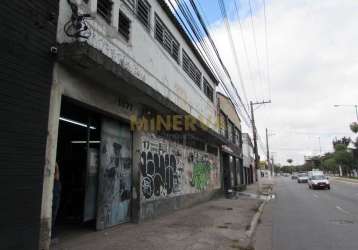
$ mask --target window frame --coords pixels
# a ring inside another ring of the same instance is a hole
[[[97,9],[96,11],[99,16],[105,20],[107,24],[111,25],[113,16],[113,4],[114,6],[113,0],[98,0],[97,3]],[[105,4],[103,1],[105,1],[109,3],[110,5],[109,15],[108,17],[105,12],[104,14],[101,8],[99,8],[100,3]]]
[[[161,19],[157,13],[155,13],[154,24],[154,37],[161,45],[170,55],[179,65],[180,63],[180,44]],[[174,47],[178,49],[174,50]]]
[[[120,35],[121,35],[128,43],[130,39],[131,23],[132,22],[131,19],[120,9],[119,9],[118,14],[118,26],[117,30]],[[128,34],[121,32],[121,28],[120,30],[121,25],[120,24],[123,19],[126,19],[127,22],[128,20]],[[122,20],[120,17],[122,16],[123,18]]]
[[[135,3],[135,14],[140,23],[149,31],[150,31],[151,27],[151,11],[152,7],[148,1],[146,0],[136,0]],[[140,8],[140,4],[146,5],[146,6],[148,9],[148,14],[147,19],[145,22],[145,17],[141,16],[139,12]]]
[[[185,51],[186,50],[182,49],[182,67],[184,71],[193,81],[201,90],[202,88],[202,73],[190,57]],[[186,62],[187,60],[187,64]]]
[[[205,94],[211,102],[214,102],[214,89],[210,84],[208,80],[204,77],[203,78],[203,90]]]

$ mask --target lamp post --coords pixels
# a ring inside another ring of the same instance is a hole
[[[354,107],[355,108],[357,123],[358,121],[358,105],[357,104],[351,105],[336,105],[338,104],[334,105],[334,107]]]
[[[319,150],[321,156],[322,153],[321,140],[320,136],[318,136]]]

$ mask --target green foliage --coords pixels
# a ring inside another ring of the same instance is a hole
[[[335,173],[339,171],[338,169],[338,165],[335,159],[331,156],[331,157],[324,160],[323,163],[323,169],[326,171],[333,172]]]
[[[292,159],[287,159],[287,161],[290,165],[293,161]]]
[[[334,148],[336,152],[342,151],[346,151],[347,147],[345,144],[335,144]]]
[[[337,139],[332,142],[333,144],[334,149],[336,146],[337,145],[345,145],[347,148],[348,146],[351,141],[352,140],[348,137],[342,137],[341,139]]]
[[[356,122],[354,122],[350,124],[350,128],[353,133],[358,133],[358,123]]]

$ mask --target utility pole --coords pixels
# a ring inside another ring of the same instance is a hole
[[[254,108],[253,110],[254,105],[257,105],[271,103],[271,100],[267,101],[257,102],[254,102],[250,101],[251,115],[251,120],[253,132],[254,149],[255,159],[255,165],[256,171],[259,167],[259,159],[257,143],[257,132],[255,123],[254,112]]]
[[[270,170],[272,176],[272,170],[270,160],[269,149],[268,134],[268,130],[266,127],[266,143],[267,151],[266,149],[267,153],[266,151],[267,155],[267,161],[268,167]]]

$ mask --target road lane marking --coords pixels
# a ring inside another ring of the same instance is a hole
[[[343,213],[347,214],[351,214],[350,213],[339,206],[336,206],[337,209]]]
[[[318,198],[320,197],[316,194],[313,194],[314,197]]]

